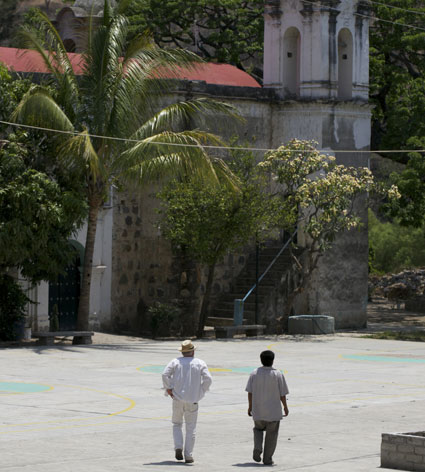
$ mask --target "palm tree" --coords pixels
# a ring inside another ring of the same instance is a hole
[[[88,209],[88,224],[80,299],[77,318],[77,330],[87,330],[89,323],[89,303],[91,275],[98,212],[106,198],[110,185],[134,182],[142,184],[168,175],[201,178],[235,184],[235,179],[223,161],[209,156],[203,147],[207,144],[223,144],[216,135],[196,129],[184,130],[195,118],[222,115],[237,116],[233,107],[227,104],[202,98],[172,104],[158,111],[157,101],[170,89],[170,77],[176,77],[180,67],[191,68],[201,61],[195,54],[181,50],[163,50],[156,47],[148,35],[136,39],[126,45],[128,21],[105,0],[103,22],[96,30],[90,25],[87,32],[87,47],[82,56],[83,76],[77,79],[61,38],[45,14],[39,12],[36,27],[28,27],[21,32],[27,47],[38,52],[50,72],[55,90],[54,97],[46,86],[34,85],[15,110],[13,118],[16,122],[55,130],[54,136],[58,141],[58,157],[84,179]]]

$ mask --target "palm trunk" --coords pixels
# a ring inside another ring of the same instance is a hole
[[[79,302],[77,320],[77,330],[84,331],[89,330],[89,319],[90,297],[91,280],[92,276],[93,260],[97,223],[97,218],[100,206],[96,199],[90,199],[89,204],[89,210],[84,258],[82,280]]]
[[[205,294],[204,295],[202,303],[201,308],[197,333],[197,338],[202,338],[205,325],[207,317],[207,313],[214,275],[215,267],[215,263],[208,266],[208,275]]]

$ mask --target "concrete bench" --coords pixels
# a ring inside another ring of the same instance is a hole
[[[233,338],[234,335],[239,334],[246,334],[247,337],[257,336],[263,334],[266,327],[266,325],[234,325],[230,326],[224,326],[216,327],[215,332],[216,338]]]
[[[307,334],[311,335],[324,334],[331,334],[335,332],[334,323],[334,317],[329,316],[325,315],[296,315],[288,317],[288,334]]]
[[[94,332],[88,331],[59,331],[55,332],[38,332],[32,333],[32,338],[38,338],[38,344],[43,345],[53,345],[56,337],[73,337],[73,344],[92,344],[92,337],[94,334]]]

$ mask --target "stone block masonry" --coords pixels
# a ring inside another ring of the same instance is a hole
[[[411,433],[386,433],[382,434],[381,451],[381,467],[409,471],[414,471],[425,472],[425,432],[413,432]]]

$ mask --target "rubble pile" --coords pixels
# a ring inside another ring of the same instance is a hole
[[[416,269],[408,269],[396,274],[387,274],[382,276],[378,276],[374,274],[369,277],[369,292],[370,296],[380,296],[388,298],[390,300],[406,300],[416,296],[424,294],[425,286],[425,268],[420,268]]]

